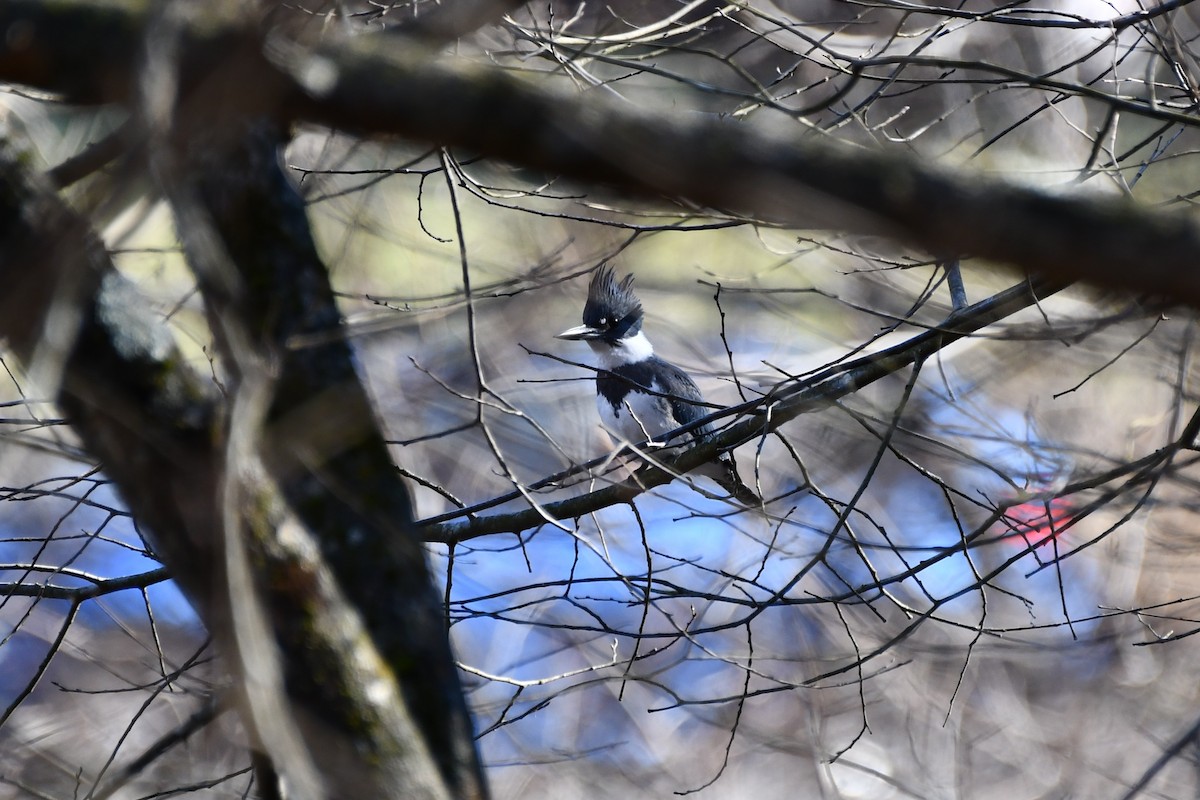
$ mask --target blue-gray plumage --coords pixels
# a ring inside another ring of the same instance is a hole
[[[601,416],[607,421],[610,416],[616,424],[617,432],[629,441],[656,440],[661,435],[699,420],[711,411],[703,405],[702,395],[693,380],[679,368],[652,355],[641,361],[619,365],[597,374],[598,404],[606,404],[607,408],[600,406]],[[711,423],[692,430],[692,436],[698,438],[713,432]],[[635,392],[646,397],[631,398],[630,394]]]
[[[612,269],[604,265],[593,274],[583,314],[583,324],[558,334],[556,338],[587,341],[600,361],[596,379],[598,409],[603,426],[625,443],[660,442],[663,435],[707,416],[713,409],[705,404],[697,385],[683,370],[656,356],[642,328],[644,316],[642,305],[632,290],[632,274],[618,282]],[[736,498],[747,505],[760,505],[761,501],[737,476],[732,456],[722,452],[712,469],[700,468],[698,472],[713,478]],[[704,438],[714,431],[710,423],[689,432],[693,440]]]

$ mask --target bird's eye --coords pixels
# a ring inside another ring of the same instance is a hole
[[[608,323],[608,319],[606,317],[602,317],[599,321],[599,325],[603,327],[604,325],[605,327]]]

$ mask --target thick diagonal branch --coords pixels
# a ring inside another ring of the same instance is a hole
[[[637,485],[610,485],[598,490],[531,509],[476,517],[476,513],[498,504],[503,498],[492,499],[478,508],[459,509],[420,524],[421,535],[429,541],[454,543],[489,534],[529,530],[545,523],[546,514],[556,519],[573,519],[623,501],[636,494],[664,484],[714,458],[718,452],[736,447],[765,435],[801,415],[821,410],[870,384],[933,355],[942,348],[1038,302],[1061,288],[1060,284],[1045,280],[1024,282],[951,316],[943,325],[917,335],[882,352],[860,358],[805,379],[785,382],[766,396],[718,411],[676,431],[675,436],[709,423],[717,423],[734,416],[744,417],[674,458],[662,458],[663,466],[648,466],[637,473]],[[529,486],[534,490],[609,460],[606,456]]]

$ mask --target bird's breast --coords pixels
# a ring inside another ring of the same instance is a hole
[[[600,391],[597,396],[597,406],[602,424],[623,442],[641,442],[648,439],[658,441],[661,435],[677,428],[678,424],[671,413],[666,398],[629,388],[625,386],[604,387],[610,391]],[[660,391],[656,382],[648,388]]]

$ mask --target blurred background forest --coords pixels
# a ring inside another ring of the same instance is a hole
[[[635,275],[655,352],[689,370],[714,404],[741,404],[908,341],[1028,280],[1023,272],[969,253],[924,252],[850,204],[816,194],[787,217],[819,216],[813,226],[784,225],[740,208],[629,192],[477,151],[301,121],[281,159],[304,204],[392,459],[408,481],[494,797],[924,798],[1195,797],[1200,790],[1200,708],[1192,633],[1200,629],[1196,497],[1197,375],[1192,308],[1158,292],[1039,284],[1037,301],[766,431],[736,449],[743,475],[768,502],[750,510],[722,497],[715,483],[684,477],[555,525],[543,519],[464,534],[462,508],[507,497],[475,516],[515,512],[599,489],[622,477],[606,462],[544,485],[538,482],[613,451],[596,418],[590,351],[552,335],[579,322],[589,274],[602,263]],[[278,6],[271,21],[301,41],[328,36],[430,37],[440,58],[513,76],[528,86],[674,120],[709,119],[795,141],[829,142],[934,166],[986,190],[994,179],[1064,197],[1129,198],[1152,213],[1187,212],[1200,182],[1200,19],[1189,3],[852,0],[486,4],[479,22],[442,37],[438,3],[299,2]],[[220,697],[226,677],[207,631],[158,559],[102,464],[87,450],[29,362],[0,349],[0,627],[0,795],[26,797],[242,796],[255,791],[243,728]],[[169,203],[145,172],[114,160],[63,188],[197,373],[225,392],[228,375]],[[2,97],[4,126],[30,143],[41,170],[128,133],[129,111],[13,85]],[[631,170],[651,156],[614,137]]]

